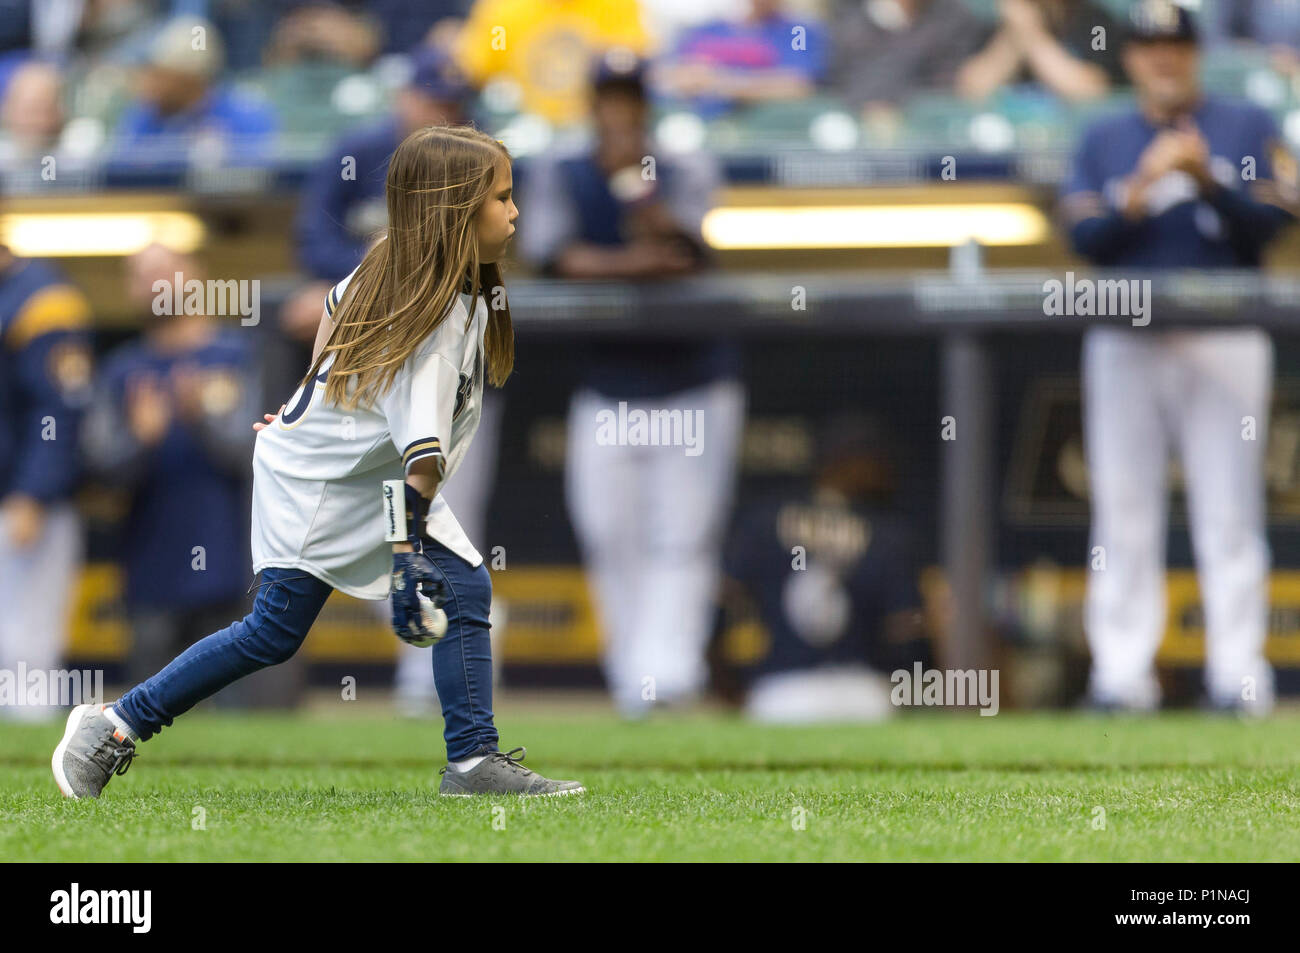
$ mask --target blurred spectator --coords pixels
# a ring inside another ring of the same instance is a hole
[[[39,155],[57,154],[60,176],[68,170],[68,164],[89,158],[101,148],[106,137],[104,118],[114,112],[129,93],[130,66],[143,58],[158,27],[160,0],[0,0],[0,52],[0,87],[0,91],[13,90],[15,97],[6,124],[10,138],[3,148],[21,161],[25,145],[34,146],[33,133],[51,143],[59,137],[48,132],[57,111],[60,132],[66,133],[57,152],[52,144]],[[64,128],[63,102],[76,104],[77,116]],[[8,179],[9,187],[38,186],[43,180],[34,175],[31,181]]]
[[[1084,624],[1092,652],[1091,701],[1102,708],[1151,709],[1161,700],[1153,663],[1165,629],[1165,551],[1168,455],[1175,449],[1181,457],[1205,620],[1207,696],[1216,707],[1263,713],[1273,705],[1273,673],[1263,653],[1267,629],[1269,552],[1266,536],[1263,468],[1273,373],[1273,346],[1267,331],[1226,315],[1222,327],[1186,330],[1143,327],[1091,327],[1084,335],[1082,372],[1086,453],[1092,501],[1092,570],[1089,575]],[[1137,92],[1137,108],[1098,121],[1086,130],[1063,191],[1062,205],[1075,249],[1090,261],[1133,274],[1158,269],[1259,268],[1265,246],[1292,220],[1296,201],[1295,162],[1283,149],[1273,117],[1262,108],[1201,93],[1196,29],[1190,13],[1164,0],[1150,0],[1134,7],[1134,26],[1123,57]],[[1247,421],[1258,427],[1258,436],[1246,436]]]
[[[643,21],[655,48],[662,50],[672,49],[683,32],[706,23],[719,20],[741,21],[749,9],[749,0],[640,0]]]
[[[828,17],[834,25],[834,46],[831,85],[857,112],[872,115],[902,106],[911,94],[926,92],[952,92],[959,65],[978,49],[985,27],[962,0],[837,0]]]
[[[165,20],[169,8],[178,10],[186,4],[182,0],[80,0],[67,6],[81,8],[81,18],[72,40],[79,55],[93,62],[122,62],[138,57],[146,51],[153,35]],[[50,6],[59,6],[57,1]]]
[[[238,93],[218,80],[224,64],[224,45],[214,26],[204,19],[181,17],[170,21],[153,40],[147,63],[138,77],[138,100],[124,110],[115,133],[118,158],[133,165],[187,164],[193,157],[210,166],[260,164],[270,159],[276,125],[273,112],[266,104]]]
[[[257,368],[249,338],[205,313],[172,314],[174,303],[191,300],[186,281],[203,280],[192,259],[155,244],[126,260],[126,298],[148,323],[144,336],[109,353],[97,382],[96,399],[86,421],[84,451],[96,478],[130,491],[131,503],[118,537],[125,582],[123,596],[133,640],[125,678],[133,683],[156,673],[186,646],[241,616],[251,567],[247,539],[250,462],[255,434],[250,424],[263,410]]]
[[[957,76],[957,90],[969,99],[984,99],[1002,87],[1032,84],[1071,102],[1104,97],[1113,86],[1124,85],[1125,75],[1117,53],[1122,43],[1121,28],[1104,7],[1089,0],[999,0],[999,22],[982,50],[963,64]]]
[[[254,69],[266,62],[324,62],[366,66],[376,55],[388,53],[403,54],[420,43],[431,43],[442,29],[460,24],[471,0],[240,0],[201,0],[207,7],[206,14],[216,23],[227,41],[229,66],[236,70]]]
[[[212,20],[226,44],[226,69],[236,72],[257,69],[263,65],[265,52],[278,20],[288,9],[285,0],[198,0],[206,9],[190,9],[184,12],[199,12]]]
[[[1204,24],[1204,32],[1207,45],[1218,46],[1235,42],[1243,46],[1257,46],[1267,49],[1272,55],[1273,65],[1278,71],[1288,75],[1300,74],[1300,4],[1293,0],[1216,0],[1208,9]]]
[[[325,62],[339,64],[358,69],[366,67],[380,51],[382,38],[379,25],[364,13],[352,12],[335,3],[313,2],[294,6],[276,25],[265,54],[265,62],[275,65],[298,62]]]
[[[57,150],[64,123],[62,99],[62,82],[58,69],[51,63],[31,61],[16,69],[3,88],[3,98],[0,102],[0,169],[8,170],[20,166],[38,166],[42,157],[53,154]]]
[[[323,291],[315,295],[306,341],[313,341],[320,318],[321,303],[330,287],[348,275],[358,264],[367,245],[386,226],[385,181],[389,156],[408,134],[426,125],[463,122],[471,90],[444,53],[425,49],[415,56],[410,82],[395,94],[392,116],[378,125],[347,134],[312,174],[301,197],[296,229],[300,265],[312,276],[322,280]]]
[[[648,52],[649,42],[637,0],[476,0],[461,35],[458,61],[470,81],[479,88],[495,78],[511,82],[518,90],[521,111],[535,113],[558,125],[574,124],[587,118],[588,66],[594,55],[614,46],[624,46],[641,55]]]
[[[745,407],[737,350],[727,343],[646,336],[591,345],[582,364],[588,369],[570,405],[566,490],[573,524],[594,588],[606,642],[605,673],[616,704],[626,716],[639,716],[655,704],[685,703],[703,687],[706,676],[704,655],[711,627],[723,527],[730,504]],[[717,169],[702,157],[660,158],[650,176],[643,159],[654,151],[648,141],[644,64],[625,50],[612,50],[600,59],[593,90],[594,152],[542,162],[530,172],[520,218],[521,253],[545,273],[567,278],[665,280],[699,271],[707,265],[700,229],[718,179]],[[601,416],[652,410],[676,416],[683,426],[676,444],[650,446],[627,439],[604,440],[599,433]],[[702,445],[684,447],[685,427],[702,420]]]
[[[654,67],[652,85],[658,93],[684,102],[705,119],[716,117],[738,104],[801,99],[811,96],[825,75],[827,62],[826,37],[821,23],[812,18],[792,19],[784,14],[782,0],[750,0],[746,14],[733,20],[717,20],[687,30],[680,36],[674,49]]]
[[[914,532],[889,506],[898,479],[881,424],[862,415],[843,414],[830,419],[820,435],[815,483],[804,495],[751,506],[739,516],[724,566],[732,594],[741,593],[754,605],[771,642],[748,695],[747,710],[752,717],[766,721],[873,720],[891,715],[889,672],[920,662],[928,664],[930,653],[921,609]]]
[[[258,0],[216,0],[211,14],[224,28],[239,30],[239,21],[259,17],[269,10],[277,20],[265,45],[268,62],[318,60],[364,66],[381,53],[404,54],[414,46],[432,43],[443,29],[461,23],[468,11],[472,0]]]
[[[79,7],[81,0],[45,0],[0,0],[0,53],[19,52],[24,54],[34,51],[60,51],[67,43],[76,22],[63,15],[63,9]],[[36,21],[42,17],[42,9],[59,23],[55,31],[44,25],[38,26]]]
[[[59,665],[66,642],[68,617],[81,548],[79,521],[71,499],[78,475],[76,447],[80,415],[88,398],[92,369],[88,337],[90,303],[55,268],[41,261],[20,259],[0,245],[0,607],[0,669],[15,673],[20,662],[32,671],[50,671]],[[45,718],[58,711],[45,706],[0,706],[0,718]]]
[[[63,59],[78,51],[91,57],[123,55],[139,42],[147,30],[155,24],[163,4],[160,0],[0,0],[0,52],[18,50]]]
[[[1208,11],[1202,21],[1204,39],[1208,45],[1234,40],[1244,40],[1265,46],[1284,45],[1294,49],[1300,47],[1300,7],[1291,0],[1217,0],[1208,6]]]
[[[384,42],[384,52],[405,52],[418,43],[440,45],[438,35],[441,30],[453,25],[459,26],[469,11],[472,0],[365,0],[364,5],[372,17],[381,24]]]

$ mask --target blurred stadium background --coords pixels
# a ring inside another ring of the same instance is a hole
[[[508,387],[479,546],[494,570],[503,689],[600,689],[602,631],[564,499],[567,409],[594,340],[721,337],[739,344],[748,395],[737,490],[724,521],[733,541],[743,512],[809,490],[835,417],[853,412],[880,479],[878,504],[906,527],[908,584],[919,592],[928,635],[914,657],[941,664],[1000,668],[1003,708],[1074,706],[1083,694],[1089,659],[1080,621],[1089,528],[1078,383],[1080,321],[1043,316],[1042,281],[1081,268],[1055,220],[1056,193],[1084,122],[1132,99],[1112,65],[1099,89],[1060,89],[1040,76],[986,88],[960,71],[1009,15],[992,0],[750,3],[746,0],[609,2],[377,0],[331,4],[241,0],[0,1],[0,236],[17,257],[52,259],[91,304],[96,367],[153,319],[127,291],[127,260],[156,242],[195,259],[208,278],[260,281],[262,315],[255,327],[225,319],[247,342],[262,409],[273,411],[292,394],[331,275],[313,241],[329,222],[363,244],[374,207],[340,223],[312,197],[313,177],[335,174],[354,143],[398,114],[473,120],[513,151],[521,232],[528,228],[533,174],[544,162],[589,146],[588,89],[593,65],[608,48],[630,47],[649,63],[651,153],[667,163],[704,155],[719,174],[703,226],[707,268],[634,282],[562,280],[521,254],[507,272],[520,358]],[[1251,309],[1274,330],[1278,357],[1268,476],[1273,594],[1268,650],[1283,694],[1300,690],[1300,340],[1294,332],[1300,229],[1270,247],[1264,278],[1186,275],[1157,285],[1162,312],[1193,323]],[[66,666],[104,668],[110,685],[126,682],[134,640],[123,600],[122,521],[150,500],[87,472],[75,489],[85,558],[66,591]],[[1262,43],[1238,8],[1295,9],[1293,4],[1201,2],[1205,87],[1268,108],[1292,150],[1300,147],[1300,14],[1278,15],[1279,30]],[[387,690],[400,647],[375,609],[336,593],[298,658],[238,703],[295,705],[310,686],[336,688],[343,674]],[[1159,659],[1169,701],[1196,703],[1204,636],[1180,496],[1172,504],[1168,626]],[[722,591],[709,651],[711,697],[737,705],[773,647],[757,606]],[[213,112],[176,133],[149,108],[195,82]],[[1128,2],[1061,3],[1065,24],[1110,23],[1110,49],[1117,49]],[[890,60],[890,24],[939,11],[935,29]],[[792,24],[807,27],[809,55],[792,68],[765,56]],[[745,82],[704,82],[683,63],[730,57]],[[190,69],[182,48],[198,29],[221,68]],[[951,413],[983,438],[947,445],[938,434]],[[488,52],[496,24],[510,22],[512,50]],[[1062,27],[1062,45],[1083,55],[1073,27]],[[827,213],[810,232],[795,225],[808,212]],[[859,67],[876,60],[892,64],[884,77]],[[840,661],[869,651],[874,631]],[[247,560],[247,529],[238,529],[239,554]],[[741,26],[759,14],[774,28]],[[251,582],[248,565],[225,569]]]

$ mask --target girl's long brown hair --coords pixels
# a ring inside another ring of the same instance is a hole
[[[441,125],[422,128],[403,139],[390,160],[386,183],[388,214],[387,236],[368,250],[336,310],[334,329],[303,381],[309,383],[328,354],[336,355],[326,383],[325,399],[345,409],[373,405],[391,387],[397,372],[418,346],[447,316],[468,276],[474,296],[486,291],[490,315],[485,337],[485,361],[489,383],[500,388],[513,370],[514,334],[498,264],[479,261],[476,215],[492,190],[495,167],[511,158],[503,144],[474,127]]]

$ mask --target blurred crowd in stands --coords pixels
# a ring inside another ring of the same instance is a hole
[[[585,122],[586,63],[602,49],[624,45],[652,63],[646,86],[654,109],[681,109],[709,121],[757,106],[817,99],[855,116],[883,143],[917,97],[951,98],[955,103],[979,104],[1000,93],[1085,104],[1125,87],[1119,56],[1127,4],[1122,0],[372,0],[361,2],[279,0],[0,0],[0,169],[13,170],[52,155],[73,163],[106,157],[130,164],[155,165],[190,161],[250,165],[315,150],[358,119],[375,115],[421,65],[442,75],[439,94],[477,119],[525,114],[559,130]],[[1202,35],[1209,54],[1265,63],[1287,80],[1300,75],[1300,8],[1291,0],[1199,0]]]

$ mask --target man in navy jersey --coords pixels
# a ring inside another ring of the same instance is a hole
[[[0,671],[17,672],[21,663],[30,673],[55,669],[65,648],[68,611],[81,549],[79,522],[71,499],[78,475],[76,448],[79,422],[89,395],[92,369],[89,345],[90,303],[49,263],[19,258],[0,245],[0,607]],[[15,705],[0,704],[0,718],[38,719],[52,717],[59,709],[43,703],[49,699],[29,698]]]
[[[1273,347],[1266,331],[1229,319],[1219,328],[1184,330],[1162,327],[1157,313],[1142,327],[1123,319],[1087,330],[1083,348],[1084,415],[1093,515],[1085,625],[1093,657],[1090,688],[1092,702],[1102,708],[1151,709],[1160,701],[1153,663],[1166,626],[1164,560],[1168,455],[1176,449],[1182,460],[1205,619],[1207,699],[1215,708],[1267,712],[1273,700],[1273,676],[1263,652],[1267,623],[1269,552],[1266,538],[1263,466],[1273,368]],[[1192,14],[1166,0],[1148,0],[1136,6],[1123,60],[1137,91],[1137,108],[1100,120],[1085,132],[1063,192],[1062,207],[1075,250],[1097,265],[1136,278],[1153,269],[1256,269],[1269,242],[1294,218],[1294,161],[1282,148],[1274,120],[1264,109],[1202,93],[1198,80],[1199,48]]]
[[[809,490],[755,503],[740,512],[724,560],[730,605],[742,594],[751,604],[768,637],[768,648],[749,687],[746,708],[750,716],[763,721],[875,720],[892,714],[890,672],[932,661],[919,585],[916,533],[893,503],[897,474],[881,424],[863,414],[840,413],[826,422],[818,441],[816,474]]]
[[[707,674],[704,656],[712,621],[722,533],[729,510],[744,415],[737,347],[721,339],[675,340],[651,335],[592,343],[584,351],[586,373],[570,404],[567,489],[571,517],[591,578],[606,641],[605,674],[616,704],[628,716],[637,717],[656,704],[684,703],[702,688]],[[598,60],[592,97],[595,144],[590,152],[541,162],[530,170],[520,237],[520,253],[546,274],[572,279],[663,280],[696,272],[708,264],[699,229],[719,176],[706,156],[658,156],[646,133],[648,115],[643,64],[627,49],[614,48]],[[676,434],[642,434],[634,423],[640,420],[668,421]]]

